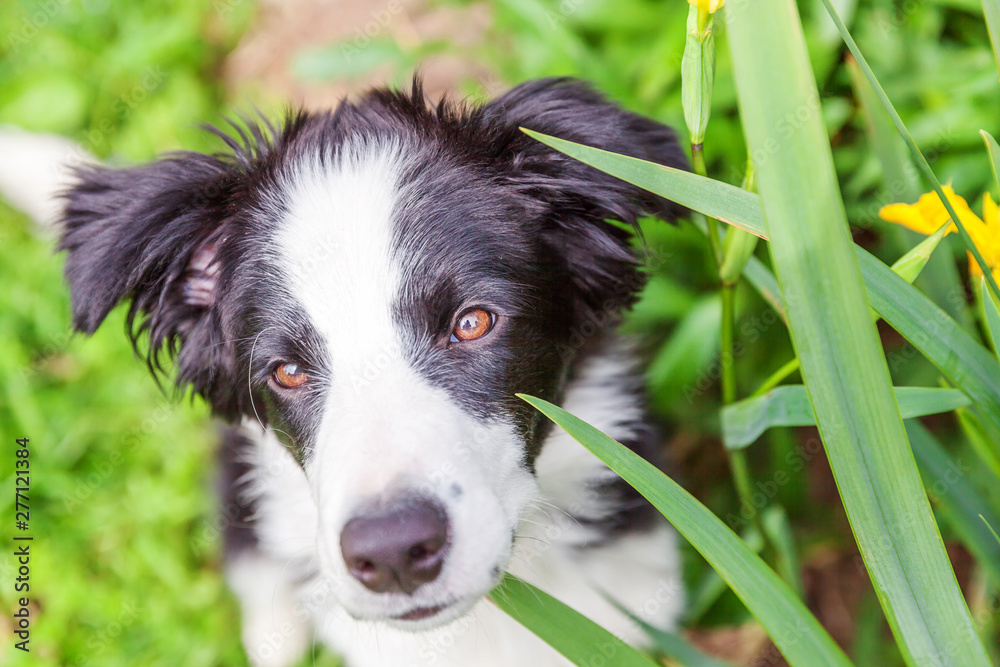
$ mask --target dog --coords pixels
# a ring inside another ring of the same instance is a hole
[[[343,655],[348,667],[567,665],[567,660],[489,602],[486,596],[508,571],[536,585],[631,643],[644,644],[643,633],[623,609],[661,629],[675,628],[684,605],[676,532],[649,504],[600,461],[514,394],[524,393],[555,402],[660,466],[660,437],[645,411],[638,355],[614,329],[644,283],[629,229],[644,214],[672,221],[683,209],[559,153],[525,135],[521,127],[683,169],[687,161],[671,128],[619,108],[579,80],[551,79],[522,84],[486,104],[428,103],[417,79],[409,91],[375,90],[330,112],[290,112],[281,124],[247,120],[217,133],[228,147],[223,154],[180,152],[135,168],[79,167],[62,200],[61,237],[76,329],[93,334],[116,304],[127,301],[130,339],[155,373],[174,374],[178,388],[194,390],[227,425],[220,451],[226,577],[241,605],[243,642],[252,665],[293,665],[317,639]]]

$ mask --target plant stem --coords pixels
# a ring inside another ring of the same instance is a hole
[[[699,36],[704,36],[712,16],[707,10],[699,5],[697,13],[697,28]]]
[[[710,247],[713,257],[720,268],[723,260],[723,254],[721,238],[718,228],[718,222],[715,218],[708,216],[704,216],[706,221],[708,232]],[[700,176],[707,176],[707,172],[703,149],[703,143],[692,143],[691,147],[693,171]]]
[[[735,285],[721,285],[722,307],[721,342],[721,362],[722,372],[721,379],[723,404],[727,405],[736,401],[737,391],[735,373],[735,356],[733,350],[735,315]],[[760,532],[765,543],[765,553],[771,553],[770,542],[760,518],[760,509],[753,502],[753,488],[752,479],[744,449],[731,450],[727,449],[731,471],[740,501],[753,516],[753,523]]]
[[[733,336],[735,321],[735,285],[721,285],[722,305],[722,325],[721,332],[722,400],[725,405],[733,403],[737,396],[735,373],[735,356],[733,350]],[[731,471],[740,501],[753,516],[753,523],[763,538],[765,547],[765,554],[772,554],[770,540],[760,519],[760,509],[753,502],[753,489],[752,478],[744,449],[732,450],[727,449]]]
[[[722,400],[724,405],[734,403],[737,397],[734,346],[735,312],[735,284],[722,283],[720,275],[722,305],[721,338],[720,343]],[[770,556],[774,554],[774,550],[760,517],[760,509],[753,502],[753,483],[744,449],[732,450],[726,449],[731,473],[740,503],[752,514],[752,522],[761,535],[764,542],[764,559],[773,562]],[[717,264],[717,268],[721,270],[724,257],[716,219],[706,216],[711,248]],[[702,144],[692,144],[692,162],[695,173],[707,176]]]
[[[774,388],[789,376],[800,368],[800,363],[798,357],[795,357],[777,370],[763,382],[750,397],[757,397],[762,395]]]
[[[735,283],[727,283],[722,278],[722,267],[725,258],[717,220],[710,216],[705,216],[710,246],[719,273],[722,303],[721,348],[720,352],[722,371],[721,379],[722,399],[724,406],[733,403],[737,397],[734,346],[735,312]],[[764,545],[763,555],[766,561],[773,562],[776,551],[765,529],[760,516],[760,509],[753,504],[753,483],[744,449],[732,450],[726,449],[728,460],[736,491],[740,502],[752,516],[752,522],[761,535]],[[703,142],[691,143],[692,166],[695,173],[701,176],[707,176]]]
[[[733,344],[735,321],[735,286],[723,284],[721,288],[722,306],[721,341],[722,373],[721,377],[722,385],[722,397],[723,403],[728,405],[736,400],[737,392],[735,376]]]

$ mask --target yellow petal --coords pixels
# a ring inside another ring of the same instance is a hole
[[[983,197],[983,214],[982,218],[987,226],[995,229],[1000,230],[1000,213],[997,205],[992,199],[989,192],[985,191]]]
[[[989,267],[995,270],[1000,268],[1000,223],[997,219],[997,206],[986,192],[983,201],[983,220],[975,216],[967,216],[960,210],[956,210],[974,244],[981,254]],[[970,260],[970,275],[977,277],[983,275],[978,265],[969,252]]]
[[[694,5],[710,13],[714,13],[725,4],[725,0],[688,0],[690,5]]]
[[[978,264],[978,263],[972,254],[971,251],[967,251],[967,255],[969,264],[969,271],[970,277],[975,278],[981,277],[983,273]]]
[[[878,214],[886,221],[902,225],[920,233],[928,235],[933,233],[949,220],[950,216],[936,193],[930,192],[921,196],[916,204],[893,204],[883,207]],[[963,224],[967,228],[973,225],[982,226],[982,221],[972,212],[964,198],[958,196],[950,186],[943,186],[943,191]],[[948,233],[958,231],[953,223],[949,226]]]
[[[929,235],[935,232],[947,218],[941,220],[935,224],[935,220],[929,220],[921,214],[916,205],[897,203],[882,207],[879,212],[879,216],[885,221],[901,225],[921,234]],[[948,234],[956,230],[953,224],[949,229]]]
[[[994,247],[984,248],[976,244],[988,266],[997,278],[999,284],[1000,282],[1000,248]],[[980,268],[971,251],[967,251],[967,255],[969,263],[969,272],[971,277],[981,277],[983,273]]]
[[[995,268],[1000,268],[1000,212],[997,205],[992,199],[988,191],[983,195],[983,223],[981,239],[973,238],[977,246],[984,255],[985,259]],[[997,257],[996,261],[990,257]]]

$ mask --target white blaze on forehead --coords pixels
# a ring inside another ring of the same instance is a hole
[[[326,340],[334,371],[350,372],[357,363],[397,349],[399,333],[393,323],[392,304],[398,292],[399,272],[392,259],[392,223],[400,192],[401,150],[397,143],[369,141],[363,144],[341,146],[337,155],[321,164],[318,157],[296,166],[286,185],[287,213],[278,231],[277,241],[283,265],[287,270],[291,289],[310,322]]]
[[[301,316],[324,339],[331,377],[315,416],[318,426],[305,474],[316,507],[318,556],[321,572],[336,585],[338,599],[356,615],[374,618],[393,616],[405,611],[393,596],[374,595],[349,574],[340,550],[340,530],[366,503],[395,494],[420,493],[441,505],[449,519],[450,545],[442,574],[418,589],[416,601],[408,599],[406,604],[428,607],[473,600],[495,584],[493,570],[506,562],[520,513],[536,492],[535,481],[522,465],[523,446],[513,425],[502,421],[481,422],[463,410],[445,390],[430,383],[412,367],[403,349],[417,340],[393,314],[394,304],[408,279],[394,248],[394,224],[408,187],[400,178],[405,154],[398,145],[370,143],[341,150],[339,158],[297,165],[285,184],[286,203],[276,240],[281,276],[302,308]]]

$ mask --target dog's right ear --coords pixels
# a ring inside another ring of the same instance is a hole
[[[87,166],[76,171],[76,182],[64,194],[65,205],[60,249],[68,251],[65,274],[72,293],[73,323],[78,330],[93,334],[117,302],[130,301],[129,332],[136,350],[142,333],[149,333],[147,361],[154,370],[159,369],[158,355],[163,349],[177,358],[177,385],[193,384],[195,390],[211,400],[212,388],[233,362],[222,357],[224,338],[216,305],[216,283],[219,273],[218,250],[225,237],[228,206],[238,182],[236,166],[222,158],[184,151],[146,166],[120,170]]]
[[[523,83],[482,108],[480,114],[491,131],[503,140],[493,142],[498,163],[505,165],[508,181],[537,202],[542,212],[537,236],[558,260],[555,270],[565,276],[576,317],[581,318],[597,312],[616,313],[633,303],[645,279],[632,249],[630,233],[605,221],[611,219],[634,225],[641,215],[652,215],[671,221],[684,211],[679,205],[611,176],[563,154],[519,131],[521,127],[566,140],[686,170],[687,160],[674,131],[667,126],[619,107],[582,81],[560,78]]]

